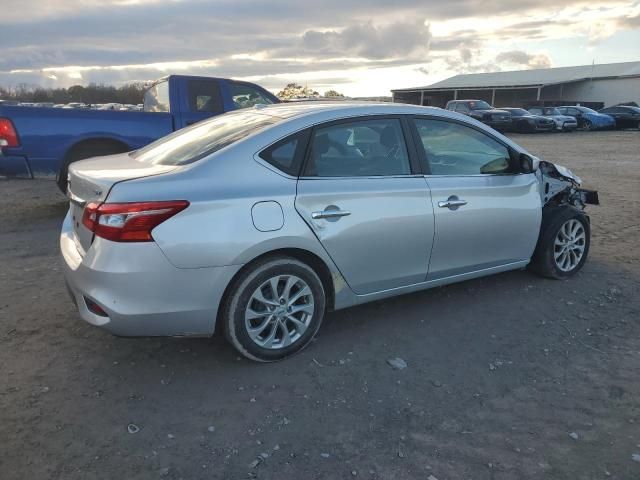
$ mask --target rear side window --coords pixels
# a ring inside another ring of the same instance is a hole
[[[262,114],[252,111],[233,112],[214,117],[191,126],[177,131],[150,144],[145,147],[129,154],[139,162],[167,165],[182,165],[194,162],[242,139],[281,120],[280,118]]]
[[[230,82],[230,87],[231,95],[235,108],[239,109],[251,107],[258,104],[267,105],[275,103],[274,101],[258,89],[251,85],[235,82]]]
[[[167,80],[156,83],[144,93],[143,110],[146,112],[170,112],[169,89],[169,84]]]
[[[260,153],[259,156],[266,161],[278,169],[292,176],[298,176],[309,134],[308,130],[296,134],[278,142]]]
[[[432,175],[459,175],[502,174],[510,172],[510,156],[507,147],[485,134],[470,127],[451,122],[427,119],[416,119],[415,123],[422,146]]]
[[[313,134],[309,157],[305,174],[309,176],[328,177],[386,176],[399,175],[407,175],[411,173],[407,150],[400,121],[394,118],[384,119],[353,121],[316,128]]]
[[[198,80],[190,80],[188,83],[188,93],[190,112],[199,112],[222,113],[223,111],[222,101],[218,84],[216,81]]]

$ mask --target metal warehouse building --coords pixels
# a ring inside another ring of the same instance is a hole
[[[640,104],[640,61],[621,63],[513,71],[458,75],[426,87],[406,88],[392,90],[393,102],[444,107],[449,100],[460,99],[479,99],[484,100],[498,107],[525,107],[542,104],[548,105],[578,104],[599,108],[632,101]]]

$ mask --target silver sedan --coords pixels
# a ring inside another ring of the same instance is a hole
[[[590,230],[584,204],[597,202],[597,192],[580,189],[580,180],[565,168],[539,160],[501,134],[466,116],[439,109],[395,104],[330,103],[283,104],[230,113],[198,123],[130,153],[79,161],[69,168],[70,209],[64,221],[60,241],[67,285],[82,318],[115,334],[127,336],[208,336],[221,331],[239,352],[254,361],[282,360],[307,346],[320,328],[325,312],[375,300],[524,267],[551,278],[566,278],[579,271],[589,251]]]

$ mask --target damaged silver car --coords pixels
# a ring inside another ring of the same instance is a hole
[[[308,345],[318,331],[326,312],[419,290],[526,267],[548,278],[567,278],[581,269],[588,255],[591,231],[584,205],[598,203],[597,192],[581,189],[579,179],[566,169],[537,159],[506,137],[468,116],[440,109],[396,104],[321,103],[274,105],[221,115],[178,131],[135,152],[75,162],[70,168],[68,192],[71,202],[60,236],[67,285],[83,319],[118,335],[210,335],[221,332],[242,355],[257,361],[275,361],[291,355]]]

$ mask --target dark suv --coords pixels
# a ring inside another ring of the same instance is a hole
[[[447,103],[446,109],[467,115],[488,125],[497,130],[510,130],[512,125],[511,115],[508,111],[496,109],[486,102],[482,100],[452,100]]]

